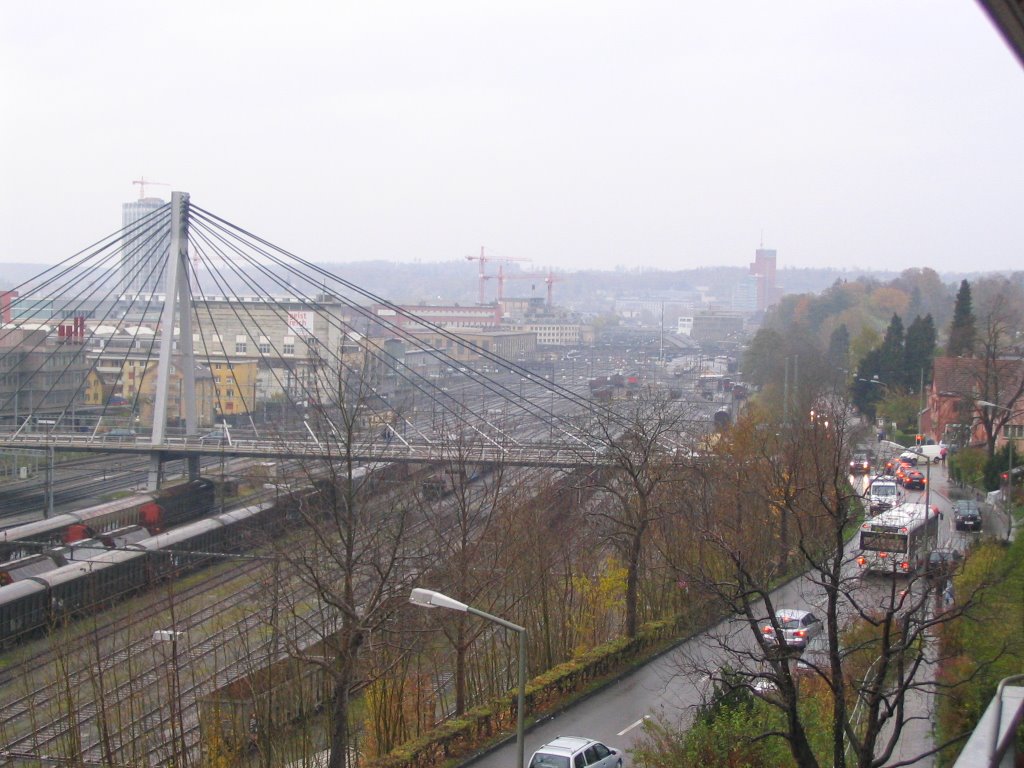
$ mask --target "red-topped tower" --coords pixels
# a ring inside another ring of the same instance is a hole
[[[764,311],[778,300],[778,289],[776,283],[776,250],[761,247],[755,251],[755,261],[750,264],[749,272],[757,279],[757,311]]]

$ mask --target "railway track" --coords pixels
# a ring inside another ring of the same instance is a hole
[[[0,736],[4,744],[0,754],[17,761],[17,756],[31,756],[34,761],[46,756],[61,758],[71,742],[77,744],[75,751],[82,764],[108,764],[113,752],[139,754],[138,735],[164,725],[168,715],[163,713],[166,689],[165,648],[157,652],[152,630],[169,611],[175,618],[174,624],[186,633],[203,630],[203,641],[184,645],[192,668],[222,651],[230,637],[244,637],[262,620],[257,612],[247,612],[241,619],[207,632],[209,623],[256,598],[263,587],[252,576],[261,564],[252,562],[222,568],[170,597],[145,604],[145,596],[124,604],[119,611],[130,615],[127,626],[124,617],[112,617],[67,636],[68,646],[55,647],[51,637],[40,642],[51,644],[48,649],[31,654],[3,672],[2,690],[9,692],[21,681],[34,681],[23,692],[5,696],[6,704],[0,716]],[[111,734],[103,720],[126,706],[134,712],[125,730],[133,739]],[[217,669],[209,679],[219,686],[234,670],[233,665],[212,665]],[[182,607],[215,591],[219,597],[182,612]],[[157,753],[166,739],[160,737],[148,751]],[[177,691],[183,700],[196,692],[190,688]],[[132,638],[125,644],[117,644],[122,637]]]
[[[260,608],[265,605],[267,591],[259,576],[260,563],[243,561],[213,569],[174,587],[173,593],[154,601],[153,592],[121,605],[112,613],[72,625],[63,636],[46,642],[48,647],[32,653],[19,649],[23,656],[0,673],[1,698],[10,703],[0,714],[0,763],[13,766],[38,766],[42,759],[86,765],[166,764],[197,755],[201,743],[199,702],[210,693],[284,655],[268,635]],[[170,628],[185,632],[179,642],[155,642],[153,630]],[[290,601],[311,598],[307,589],[286,584]],[[372,503],[387,506],[399,489],[374,495]]]

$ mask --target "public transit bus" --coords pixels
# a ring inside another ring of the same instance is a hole
[[[909,575],[926,562],[929,550],[937,545],[939,514],[937,509],[929,508],[925,503],[904,502],[862,523],[859,535],[859,554],[856,560],[863,572],[874,572]]]

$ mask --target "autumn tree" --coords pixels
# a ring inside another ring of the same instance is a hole
[[[639,596],[647,545],[652,525],[663,515],[670,496],[668,489],[678,479],[680,467],[693,443],[692,406],[657,393],[646,393],[622,404],[615,414],[598,414],[587,428],[591,437],[606,447],[604,454],[607,464],[602,470],[594,473],[588,481],[598,497],[587,513],[595,519],[606,540],[618,555],[626,569],[625,602],[625,632],[630,638],[636,635],[640,622]]]
[[[849,365],[850,343],[850,336],[849,331],[846,325],[842,324],[831,333],[826,358],[829,363],[837,369],[846,369]]]
[[[702,544],[679,552],[684,556],[674,564],[694,588],[717,599],[730,619],[710,635],[712,647],[677,656],[681,672],[702,679],[723,680],[723,673],[779,715],[761,730],[738,735],[748,740],[782,739],[795,765],[807,768],[823,766],[875,768],[888,762],[913,715],[906,710],[909,699],[936,691],[928,669],[937,662],[935,645],[929,639],[939,625],[956,619],[976,594],[959,594],[957,607],[937,606],[934,584],[921,577],[864,581],[847,543],[862,521],[861,499],[848,481],[847,464],[853,414],[848,404],[825,392],[805,393],[800,408],[815,415],[796,424],[782,424],[762,410],[740,421],[701,470],[704,492],[687,494],[662,525],[671,525]],[[803,573],[798,589],[822,621],[828,650],[820,660],[807,660],[808,673],[798,673],[793,655],[767,638],[763,628],[769,624],[779,637],[778,609],[792,607],[777,589],[783,579]]]

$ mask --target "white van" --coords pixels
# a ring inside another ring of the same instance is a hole
[[[908,447],[903,453],[917,456],[920,464],[921,462],[920,456],[926,457],[931,463],[939,463],[941,460],[942,450],[947,447],[943,443],[933,444],[913,446]]]
[[[876,514],[887,511],[898,504],[900,500],[900,488],[894,476],[881,475],[877,477],[872,481],[868,491],[869,503],[869,509],[872,514]]]

